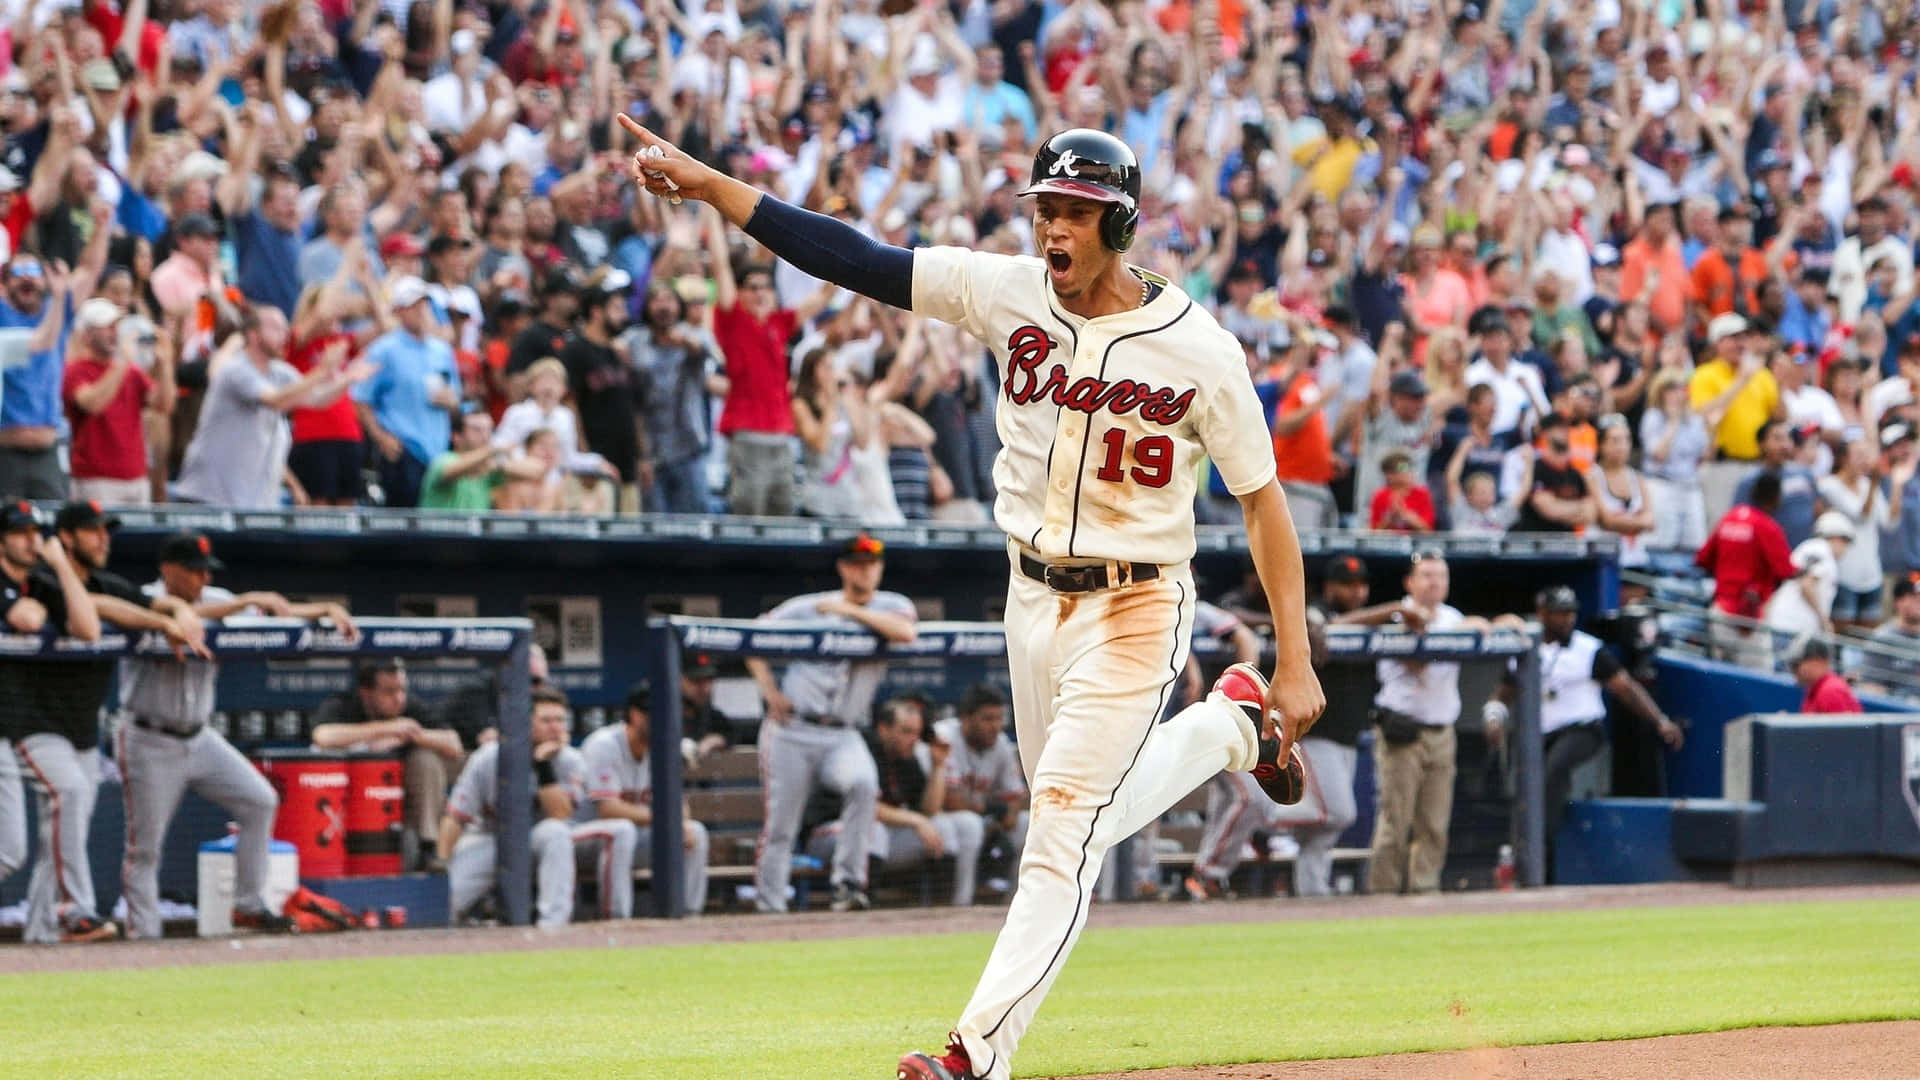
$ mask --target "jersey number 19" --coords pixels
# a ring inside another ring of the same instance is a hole
[[[1134,482],[1152,488],[1167,486],[1172,477],[1173,444],[1170,437],[1163,435],[1144,435],[1134,443],[1132,456],[1137,464],[1129,472],[1122,468],[1128,434],[1124,429],[1111,428],[1102,436],[1106,458],[1095,474],[1098,479],[1112,483],[1122,483],[1129,474]]]

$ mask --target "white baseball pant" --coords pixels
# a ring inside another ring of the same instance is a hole
[[[164,836],[183,794],[189,787],[225,808],[239,823],[235,852],[234,908],[241,910],[264,911],[263,890],[266,882],[271,834],[279,797],[259,770],[218,733],[204,727],[191,736],[179,737],[121,723],[116,736],[126,810],[126,853],[123,868],[123,891],[128,909],[128,937],[159,938],[163,931],[158,908],[158,870]]]
[[[575,881],[575,851],[570,823],[548,817],[536,823],[531,830],[531,843],[536,881],[536,925],[540,927],[565,926],[572,917]],[[447,866],[450,912],[456,920],[493,888],[497,877],[497,841],[491,833],[467,831],[458,841]]]
[[[1294,893],[1299,896],[1331,896],[1332,852],[1339,837],[1358,817],[1353,788],[1358,752],[1356,748],[1328,739],[1309,736],[1299,742],[1306,766],[1307,786],[1302,802],[1291,806],[1273,805],[1271,819],[1275,826],[1289,828],[1299,845],[1293,871]]]
[[[94,749],[79,753],[65,736],[49,733],[37,733],[23,738],[15,748],[37,798],[38,849],[28,890],[28,912],[22,938],[29,943],[57,943],[67,922],[99,917],[87,849],[89,830],[98,790],[98,757]]]
[[[10,740],[0,738],[0,881],[4,881],[25,864],[27,852],[24,797],[18,763]]]
[[[808,799],[816,782],[836,792],[843,798],[830,881],[865,888],[871,824],[875,819],[878,796],[878,774],[872,756],[858,730],[809,724],[796,719],[782,725],[767,721],[760,728],[759,752],[765,807],[756,871],[756,907],[763,912],[785,913],[792,855]]]
[[[1017,740],[1032,793],[1031,824],[1019,882],[1003,928],[957,1030],[976,1072],[986,1080],[1010,1080],[1012,1055],[1085,924],[1090,898],[1108,848],[1159,816],[1221,769],[1248,770],[1258,761],[1258,730],[1238,707],[1212,696],[1157,724],[1185,668],[1193,626],[1194,589],[1188,566],[1165,566],[1156,580],[1095,592],[1059,595],[1013,568],[1005,619]]]
[[[597,879],[601,918],[631,919],[634,906],[634,868],[652,865],[652,828],[626,819],[603,819],[575,826],[573,831],[577,861],[592,867]],[[704,824],[688,819],[683,823],[694,835],[695,843],[685,852],[683,898],[687,914],[695,917],[702,912],[707,901],[709,836]]]

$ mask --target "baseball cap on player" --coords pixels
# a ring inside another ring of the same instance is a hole
[[[32,503],[25,500],[12,500],[0,506],[0,534],[23,529],[38,529],[41,524],[36,510]]]
[[[121,523],[121,519],[106,512],[100,503],[94,500],[82,500],[67,503],[56,513],[53,526],[59,531],[102,526],[109,530],[117,529]]]
[[[683,658],[681,673],[683,677],[699,679],[716,677],[718,673],[717,667],[710,655],[703,653],[689,653]]]
[[[645,712],[651,712],[652,694],[650,681],[643,678],[632,684],[627,691],[624,701],[624,708],[630,710],[636,709]]]
[[[158,552],[158,562],[163,565],[170,563],[180,565],[191,570],[224,570],[224,564],[213,554],[210,539],[203,534],[190,532],[175,534],[162,543]]]
[[[1093,200],[1110,205],[1101,218],[1100,231],[1103,242],[1114,251],[1125,251],[1131,246],[1138,221],[1141,189],[1141,172],[1137,157],[1119,138],[1105,132],[1086,128],[1074,128],[1053,135],[1036,152],[1029,184],[1016,195],[1020,197],[1051,193]]]
[[[1327,561],[1324,577],[1326,582],[1332,584],[1349,584],[1370,581],[1365,561],[1353,554],[1336,554]]]
[[[838,557],[843,561],[856,562],[872,562],[879,561],[884,557],[885,545],[880,541],[863,532],[848,540],[841,546]]]
[[[1555,585],[1542,590],[1536,597],[1536,607],[1542,612],[1577,612],[1579,608],[1577,596],[1571,587],[1564,585]]]

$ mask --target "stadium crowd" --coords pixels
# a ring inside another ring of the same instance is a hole
[[[1030,225],[1014,198],[1041,135],[1072,124],[1116,130],[1138,153],[1147,177],[1135,258],[1209,304],[1240,341],[1268,408],[1276,458],[1300,524],[1419,531],[1617,534],[1628,569],[1683,551],[1716,576],[1717,642],[1741,656],[1749,618],[1797,631],[1879,623],[1887,582],[1920,573],[1914,152],[1920,135],[1913,12],[1859,1],[1622,4],[1614,0],[1142,2],[645,0],[293,0],[262,8],[229,0],[6,0],[0,199],[7,255],[0,290],[0,492],[30,498],[578,512],[677,512],[983,522],[992,503],[996,366],[952,327],[915,319],[808,279],[702,209],[640,197],[628,180],[621,110],[758,186],[895,242],[1028,250]],[[1789,560],[1708,544],[1725,513],[1774,490]],[[1817,562],[1828,580],[1772,605],[1773,586]],[[1216,476],[1197,510],[1209,521],[1232,509]]]
[[[1783,637],[1810,701],[1840,700],[1822,637],[1850,629],[1892,647],[1847,670],[1861,690],[1920,688],[1920,176],[1920,17],[1911,6],[1854,0],[964,0],[0,0],[0,505],[18,505],[20,544],[38,522],[19,500],[84,500],[67,526],[104,530],[104,509],[168,501],[248,508],[366,505],[474,512],[801,515],[879,525],[989,520],[1000,372],[958,329],[879,306],[782,265],[707,208],[645,198],[631,185],[622,111],[737,177],[892,243],[1030,251],[1031,223],[1015,197],[1044,135],[1072,125],[1109,129],[1136,151],[1146,178],[1133,259],[1207,305],[1238,339],[1266,408],[1279,473],[1300,526],[1487,535],[1515,531],[1617,536],[1624,568],[1711,576],[1710,642],[1721,656],[1767,666]],[[834,864],[834,907],[863,906],[866,866],[956,856],[955,902],[998,874],[1024,826],[998,697],[978,688],[932,740],[926,701],[833,702],[757,672],[770,712],[795,711],[794,778],[836,753],[841,829],[819,833],[808,780],[788,783],[761,894],[777,911],[793,843]],[[1401,724],[1373,889],[1430,889],[1443,857],[1459,693],[1442,668],[1381,664],[1323,727],[1315,768],[1351,774],[1360,731]],[[315,744],[401,741],[424,768],[408,803],[412,858],[485,890],[483,742],[421,726],[398,672],[371,669]],[[647,851],[644,692],[586,756],[554,744],[540,787],[551,787],[552,853],[623,867]],[[1450,620],[1444,562],[1424,553],[1408,569],[1406,599],[1367,607],[1367,567],[1351,555],[1327,560],[1323,622]],[[1598,659],[1568,672],[1561,774],[1598,748],[1590,706],[1619,673]],[[1325,805],[1301,842],[1300,893],[1328,891],[1333,845],[1354,808]],[[1217,896],[1245,839],[1211,832],[1185,892]],[[1237,523],[1235,502],[1211,475],[1195,509],[1204,522]],[[1221,634],[1261,618],[1227,596]],[[1677,744],[1679,729],[1648,707],[1647,735]],[[568,722],[564,696],[547,697],[548,727]],[[605,890],[608,911],[631,909],[630,890]],[[877,561],[879,547],[845,552],[848,568]],[[1543,593],[1540,618],[1577,614]],[[812,596],[809,618],[845,606]]]

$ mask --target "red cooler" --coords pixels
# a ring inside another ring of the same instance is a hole
[[[404,793],[404,761],[400,754],[355,753],[346,757],[347,778],[345,872],[348,877],[400,874],[403,870],[402,843]]]
[[[343,876],[346,868],[346,816],[349,787],[347,754],[307,750],[270,750],[259,753],[257,764],[276,791],[280,803],[272,836],[293,844],[298,852],[301,878],[330,878]]]

